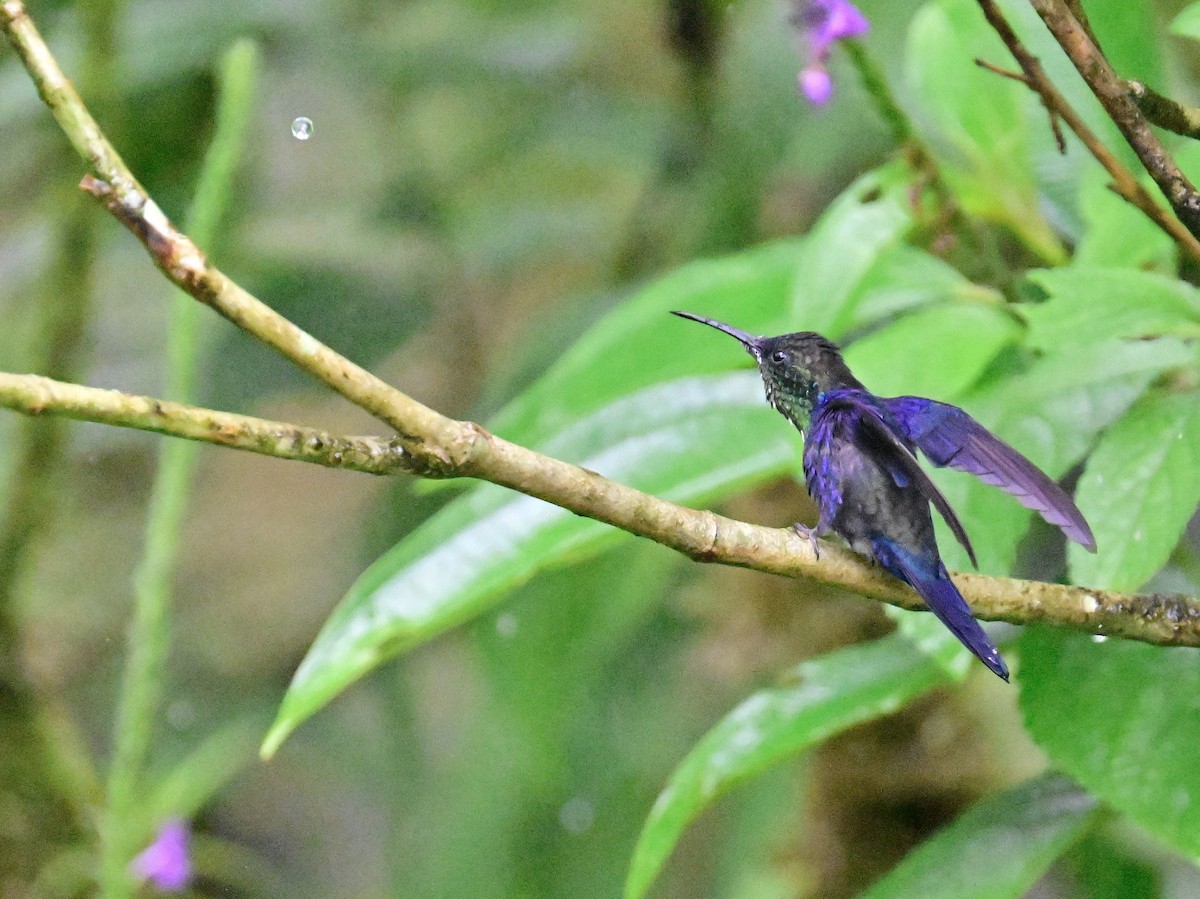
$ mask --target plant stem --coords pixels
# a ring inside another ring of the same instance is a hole
[[[188,441],[166,441],[160,446],[159,463],[148,508],[143,556],[134,574],[134,604],[128,639],[129,653],[121,685],[114,730],[114,752],[108,779],[105,824],[102,830],[101,875],[105,895],[114,899],[130,895],[133,885],[128,864],[148,835],[144,827],[155,824],[139,814],[139,797],[146,793],[145,769],[167,672],[173,578],[198,445]],[[189,228],[200,244],[211,246],[228,200],[251,112],[251,99],[256,79],[257,52],[252,42],[239,41],[225,54],[218,81],[217,124],[188,217]],[[167,356],[166,395],[186,403],[193,395],[201,341],[201,307],[176,291],[173,297]]]

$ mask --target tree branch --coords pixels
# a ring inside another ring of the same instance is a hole
[[[1080,140],[1091,154],[1112,177],[1115,192],[1140,210],[1175,241],[1184,254],[1194,262],[1200,262],[1200,239],[1179,219],[1160,206],[1150,194],[1089,127],[1048,77],[1039,60],[1022,43],[993,0],[978,0],[984,15],[1005,44],[1023,72],[1025,83],[1038,94],[1051,116],[1060,118]]]
[[[75,129],[78,148],[100,177],[85,176],[82,187],[99,199],[141,240],[157,264],[174,283],[399,432],[391,445],[405,451],[404,469],[429,477],[464,476],[491,481],[659,543],[699,561],[724,563],[791,577],[804,577],[909,609],[925,608],[914,591],[847,549],[821,541],[819,561],[810,542],[790,529],[766,528],[683,507],[638,491],[573,464],[551,458],[496,437],[474,423],[454,421],[426,407],[357,366],[274,312],[215,268],[186,236],[176,230],[123,166],[66,81],[17,0],[0,3],[0,24],[17,47],[39,86],[41,90],[64,129]],[[1200,646],[1200,603],[1186,597],[1155,595],[1134,596],[1007,578],[962,574],[955,579],[979,618],[1020,623],[1045,622],[1162,645]],[[223,414],[194,409],[182,435],[266,453],[271,448],[252,439],[230,442],[210,423]],[[183,408],[134,397],[140,416],[166,432]],[[58,406],[55,390],[47,390],[29,410],[91,417],[85,404]],[[240,434],[255,433],[246,417],[230,416]],[[297,447],[290,436],[283,445]]]
[[[1193,235],[1200,236],[1200,195],[1155,134],[1131,96],[1125,82],[1118,75],[1085,28],[1061,0],[1031,0],[1031,4],[1120,131],[1174,210],[1176,215]]]
[[[0,373],[0,406],[33,415],[48,414],[152,432],[254,452],[263,455],[379,475],[411,471],[409,460],[403,449],[387,439],[378,437],[339,436],[297,425],[233,414],[142,396],[62,382],[37,375]]]
[[[455,427],[474,431],[473,452],[460,473],[511,487],[667,546],[700,561],[724,563],[791,577],[804,577],[909,609],[924,610],[924,603],[908,588],[850,550],[822,541],[819,562],[807,538],[800,538],[790,529],[767,528],[679,506],[608,480],[591,471],[541,455],[497,438],[469,423],[451,422]],[[411,471],[410,458],[395,442],[378,437],[338,436],[291,424],[204,409],[157,399],[55,381],[39,376],[0,373],[0,406],[33,415],[49,414],[160,433],[280,458],[381,475]],[[1040,621],[1162,645],[1200,646],[1200,603],[1184,596],[1130,595],[1007,578],[956,573],[956,581],[980,618],[1024,624]]]

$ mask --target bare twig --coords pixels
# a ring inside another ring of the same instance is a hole
[[[984,15],[1005,44],[1023,72],[1028,86],[1037,93],[1048,110],[1066,124],[1113,179],[1113,188],[1117,194],[1138,208],[1177,243],[1182,251],[1194,262],[1200,262],[1200,241],[1182,221],[1163,209],[1090,128],[1048,77],[1037,58],[1022,43],[993,0],[978,0]]]
[[[1067,145],[1061,126],[1061,120],[1056,110],[1048,103],[1045,95],[1037,93],[1046,112],[1059,154],[1067,154]],[[1037,92],[1036,88],[1030,78],[1022,72],[1016,72],[999,66],[982,59],[976,57],[975,62],[979,67],[1005,78],[1016,81]]]
[[[1179,168],[1131,97],[1125,83],[1117,74],[1091,37],[1062,0],[1031,0],[1032,5],[1134,151],[1141,163],[1167,199],[1175,213],[1193,235],[1200,236],[1200,194]]]
[[[147,431],[243,450],[277,458],[309,462],[328,467],[388,476],[412,470],[407,454],[391,440],[379,437],[335,435],[297,425],[206,409],[154,398],[72,384],[36,375],[0,373],[0,406],[34,415],[48,414]]]
[[[428,477],[465,476],[490,481],[652,540],[699,561],[724,563],[792,577],[804,577],[906,608],[925,608],[913,591],[851,551],[822,541],[819,561],[810,542],[790,529],[766,528],[683,507],[608,480],[597,473],[540,454],[491,435],[476,424],[451,420],[429,409],[338,354],[264,305],[210,264],[193,242],[176,230],[128,172],[83,108],[63,108],[81,104],[69,86],[17,0],[0,3],[0,21],[37,82],[60,86],[41,90],[64,129],[73,129],[83,157],[93,162],[99,177],[86,176],[82,186],[105,204],[141,241],[164,273],[177,285],[398,431],[395,443],[405,451],[408,470]],[[1163,645],[1200,646],[1200,603],[1186,597],[1126,595],[1015,579],[966,574],[955,577],[964,595],[981,618],[1022,623],[1041,621]],[[186,437],[212,439],[193,423]],[[38,407],[39,411],[69,411],[55,409],[51,397]],[[75,405],[69,414],[88,418],[87,409]],[[160,431],[169,424],[157,419]]]

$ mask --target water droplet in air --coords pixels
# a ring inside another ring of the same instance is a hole
[[[312,135],[314,129],[314,125],[311,119],[305,116],[301,116],[294,119],[291,125],[291,132],[296,139],[303,141],[308,140]]]

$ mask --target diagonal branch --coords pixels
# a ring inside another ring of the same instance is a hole
[[[469,476],[504,486],[659,543],[699,561],[724,563],[791,577],[803,577],[914,610],[925,606],[913,591],[851,551],[823,542],[819,560],[808,540],[789,529],[766,528],[683,507],[622,485],[593,472],[505,441],[473,423],[452,420],[424,406],[343,357],[269,308],[211,265],[194,243],[175,228],[122,164],[64,77],[18,0],[0,2],[0,24],[21,55],[57,120],[95,171],[82,184],[139,238],[162,271],[177,285],[397,431],[389,446],[405,454],[402,468],[427,477]],[[980,618],[1020,623],[1045,622],[1162,645],[1200,646],[1200,603],[1182,596],[1129,595],[1006,578],[961,574],[955,579]],[[143,398],[131,398],[160,432],[230,444],[207,424],[224,413],[190,409]],[[28,412],[53,412],[104,421],[107,413],[56,399],[55,390],[43,390],[34,404],[7,403]],[[254,419],[234,415],[246,438],[231,444],[268,453],[270,447],[254,443]],[[293,425],[271,425],[299,431]]]
[[[1022,70],[1025,83],[1038,94],[1052,118],[1056,117],[1066,124],[1113,179],[1113,188],[1117,194],[1140,210],[1175,241],[1185,255],[1195,262],[1200,262],[1200,239],[1180,220],[1164,209],[1091,129],[1052,82],[1038,60],[1019,39],[994,0],[978,0],[985,17],[1007,47]]]
[[[1031,4],[1113,121],[1170,204],[1176,215],[1193,235],[1200,236],[1200,195],[1156,135],[1132,97],[1125,82],[1120,78],[1094,41],[1086,27],[1080,23],[1062,0],[1031,0]]]

